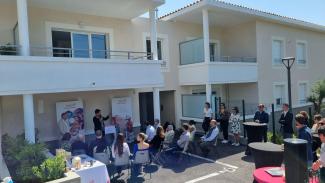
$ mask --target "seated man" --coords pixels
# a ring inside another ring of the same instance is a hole
[[[87,144],[85,142],[85,136],[81,134],[78,134],[77,138],[71,145],[72,156],[73,155],[75,155],[86,154],[88,149],[87,146]]]
[[[166,129],[164,144],[168,145],[172,144],[174,137],[174,135],[175,133],[172,125],[168,125]]]
[[[189,125],[185,123],[185,124],[182,125],[183,132],[180,137],[178,141],[177,142],[176,149],[179,150],[184,150],[185,147],[188,143],[190,139]]]
[[[207,156],[209,152],[211,147],[213,147],[214,144],[217,138],[219,131],[219,129],[217,127],[217,121],[215,120],[211,120],[210,123],[210,128],[208,132],[205,136],[201,137],[202,142],[200,143],[200,147],[204,157],[208,157]]]
[[[95,134],[96,135],[96,139],[91,142],[89,146],[89,150],[88,151],[89,155],[93,157],[93,151],[95,147],[97,147],[96,150],[97,153],[103,152],[107,149],[108,145],[108,144],[104,137],[103,139],[102,132],[101,130],[97,130]]]

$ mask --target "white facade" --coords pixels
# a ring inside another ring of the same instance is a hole
[[[258,103],[269,104],[274,103],[280,105],[287,101],[286,73],[280,59],[285,56],[295,56],[297,60],[292,72],[293,106],[306,105],[306,99],[313,82],[324,78],[323,72],[324,62],[320,62],[325,56],[321,48],[325,47],[325,28],[264,13],[215,1],[204,0],[168,15],[157,19],[156,9],[164,1],[150,0],[142,0],[135,4],[129,0],[121,2],[97,0],[91,3],[74,0],[79,3],[78,7],[69,6],[69,2],[59,0],[54,5],[52,1],[34,0],[29,5],[27,0],[17,0],[16,5],[13,1],[5,0],[0,7],[0,45],[18,42],[17,55],[0,55],[0,118],[2,134],[8,131],[15,135],[25,132],[27,138],[32,143],[36,132],[34,128],[38,129],[40,138],[45,141],[56,140],[59,132],[47,132],[48,129],[56,129],[55,102],[77,100],[85,103],[85,127],[87,134],[93,133],[92,118],[94,108],[101,108],[104,114],[109,114],[112,109],[111,102],[114,97],[132,97],[134,127],[138,127],[146,120],[160,119],[162,122],[171,121],[179,125],[181,120],[195,119],[201,121],[202,115],[185,116],[184,111],[202,111],[194,105],[184,108],[183,104],[193,104],[198,101],[214,103],[220,98],[228,107],[241,106],[243,99],[246,103],[246,112],[253,113]],[[148,11],[149,19],[135,18]],[[125,7],[134,7],[123,13],[116,11]],[[64,39],[70,40],[60,47]],[[112,3],[108,10],[102,7],[107,6]],[[14,32],[19,33],[12,38]],[[103,39],[100,43],[99,38]]]

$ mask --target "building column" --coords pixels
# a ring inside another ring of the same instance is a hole
[[[151,9],[149,13],[150,19],[150,37],[151,47],[151,51],[153,55],[152,56],[153,60],[158,60],[158,56],[157,39],[157,10],[155,9]]]
[[[160,122],[160,92],[159,88],[153,88],[153,95],[154,111],[154,118],[159,120]]]
[[[203,9],[202,11],[203,19],[203,32],[204,48],[204,59],[205,63],[209,63],[210,61],[210,46],[209,29],[209,18],[208,11],[207,9]]]
[[[30,49],[29,34],[28,17],[28,13],[27,0],[17,0],[17,11],[18,23],[18,27],[19,33],[18,31],[19,37],[20,51],[20,55],[25,56],[29,56],[30,54]]]
[[[212,89],[212,85],[210,84],[206,84],[206,101],[210,103],[211,104]]]
[[[34,108],[33,95],[31,94],[26,94],[24,95],[23,96],[23,104],[24,120],[25,138],[28,142],[33,143],[35,143],[35,127],[34,112]]]

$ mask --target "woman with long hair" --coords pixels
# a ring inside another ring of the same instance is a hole
[[[150,148],[151,150],[154,154],[158,152],[159,148],[160,148],[162,143],[164,140],[165,136],[163,127],[159,126],[158,125],[156,132],[156,134],[150,143]]]
[[[123,133],[119,133],[117,136],[117,139],[113,147],[112,153],[112,157],[114,158],[116,162],[120,160],[121,159],[125,158],[129,158],[130,154],[129,146],[128,145],[125,141],[125,139]],[[120,176],[122,169],[122,167],[118,167],[117,165],[116,169],[118,174],[118,176]]]

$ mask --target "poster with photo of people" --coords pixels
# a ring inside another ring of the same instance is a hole
[[[60,133],[62,136],[67,133],[70,133],[71,137],[76,137],[78,134],[83,132],[84,126],[84,110],[82,101],[71,101],[67,102],[57,102],[56,104],[57,122],[59,129]]]
[[[132,122],[132,98],[130,97],[121,97],[119,98],[113,98],[112,101],[112,120],[113,124],[117,127],[119,132],[125,133],[125,132],[128,128],[128,126],[133,125]]]

